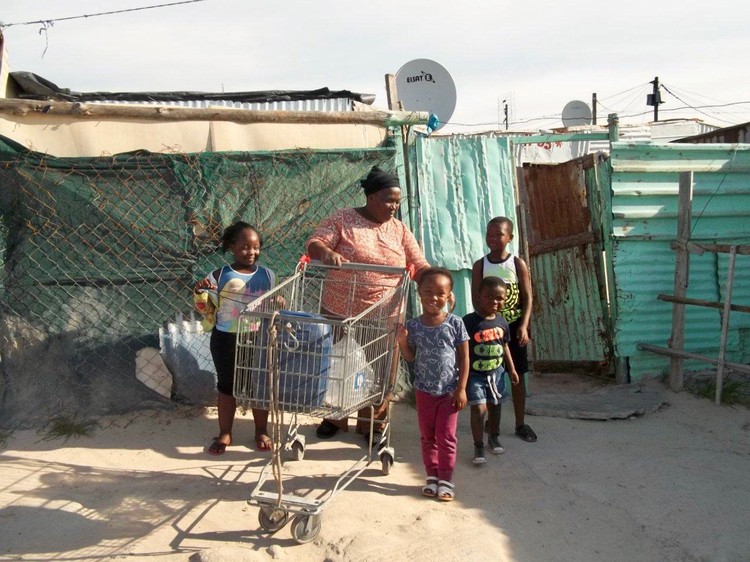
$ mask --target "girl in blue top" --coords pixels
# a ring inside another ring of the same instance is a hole
[[[423,495],[445,501],[454,500],[454,488],[452,477],[456,459],[457,445],[456,431],[458,412],[467,405],[466,388],[469,370],[469,356],[468,335],[461,317],[443,311],[451,297],[453,283],[451,273],[444,268],[428,268],[423,273],[418,284],[418,292],[424,312],[418,317],[410,320],[398,330],[397,337],[402,356],[414,365],[414,385],[421,438],[422,455],[427,477],[422,490]]]
[[[226,228],[221,239],[223,252],[230,250],[234,258],[233,263],[212,272],[195,284],[196,303],[200,302],[201,293],[208,292],[210,304],[205,302],[205,295],[202,303],[196,306],[199,312],[216,321],[211,333],[210,348],[217,373],[219,435],[207,449],[208,454],[221,455],[232,442],[232,430],[237,404],[233,393],[236,335],[240,313],[252,301],[273,288],[275,284],[274,272],[256,263],[261,250],[261,238],[256,229],[248,223],[239,221]],[[267,425],[268,411],[253,408],[256,447],[260,450],[269,450],[271,446]]]

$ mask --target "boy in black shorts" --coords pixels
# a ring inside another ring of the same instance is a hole
[[[505,376],[506,370],[514,386],[518,385],[519,378],[513,363],[509,346],[510,337],[508,323],[500,313],[506,298],[506,283],[498,277],[485,277],[480,282],[478,298],[475,307],[476,311],[466,315],[463,319],[469,335],[470,368],[467,386],[467,403],[471,409],[471,426],[474,443],[474,454],[473,463],[477,465],[485,463],[483,432],[485,414],[488,414],[487,426],[489,435],[487,444],[493,454],[503,454],[504,449],[499,440],[500,410],[500,403],[505,394]]]

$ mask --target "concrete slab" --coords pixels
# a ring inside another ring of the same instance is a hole
[[[608,386],[592,392],[575,393],[533,394],[526,399],[526,413],[530,415],[556,417],[599,420],[616,419],[626,419],[632,416],[639,416],[656,411],[665,401],[665,392],[661,386],[651,385],[630,384]]]

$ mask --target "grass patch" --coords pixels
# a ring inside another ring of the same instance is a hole
[[[739,404],[750,405],[750,381],[742,380],[729,376],[723,380],[721,396],[721,403],[729,405],[734,405]],[[715,400],[716,392],[716,381],[715,375],[710,377],[698,377],[686,382],[686,388],[691,392],[697,395],[711,400]]]
[[[0,430],[0,449],[3,449],[7,447],[9,442],[12,437],[13,432],[10,430]]]
[[[77,419],[77,415],[69,416],[62,415],[52,418],[48,424],[36,433],[41,436],[39,441],[50,441],[62,438],[64,443],[72,437],[77,439],[81,437],[90,437],[98,426],[97,422],[88,420],[86,421],[81,421]]]

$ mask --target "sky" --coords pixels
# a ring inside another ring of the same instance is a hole
[[[41,24],[8,25],[31,21],[48,20],[171,3],[178,0],[4,0],[0,5],[0,17],[11,71],[31,71],[65,88],[80,92],[309,90],[323,87],[376,95],[375,107],[387,108],[384,77],[414,59],[433,59],[448,70],[456,86],[456,107],[443,132],[467,132],[504,128],[502,100],[509,100],[510,130],[546,130],[563,126],[560,115],[567,102],[580,99],[591,105],[592,92],[598,94],[598,124],[604,124],[607,114],[617,112],[623,124],[649,123],[654,110],[645,103],[656,75],[663,86],[659,120],[694,117],[712,125],[727,126],[750,121],[750,57],[747,48],[750,2],[722,0],[708,2],[584,0],[569,2],[542,0],[399,1],[279,0],[264,3],[251,0],[202,0],[180,5]]]

